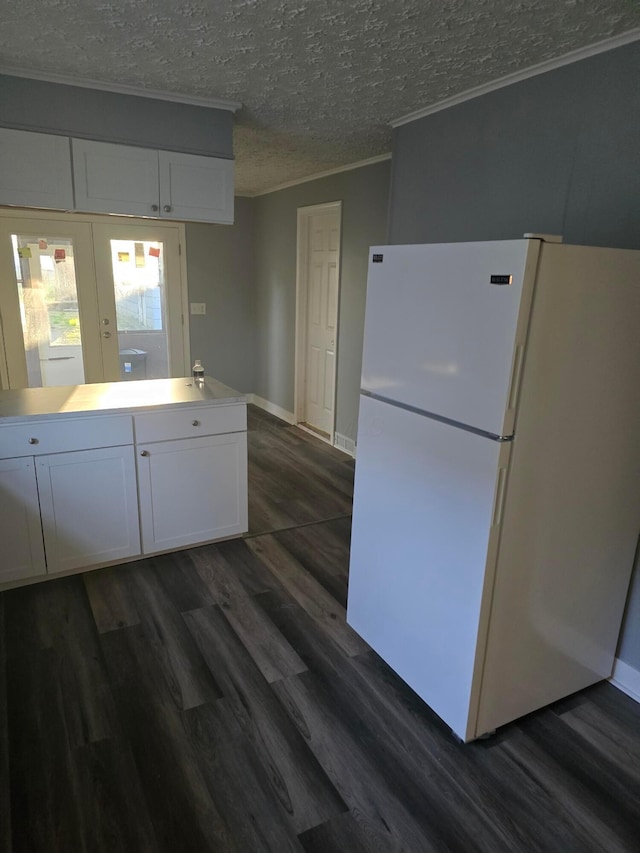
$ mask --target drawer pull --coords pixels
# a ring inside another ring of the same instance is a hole
[[[39,440],[37,439],[38,438],[32,437],[28,439],[28,443],[31,445],[35,445],[39,443]]]
[[[200,426],[200,421],[198,420],[193,420],[191,425],[195,427]]]
[[[144,450],[140,452],[140,455],[143,457],[147,457],[149,456],[149,452],[146,450]]]

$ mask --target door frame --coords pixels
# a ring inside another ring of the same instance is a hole
[[[0,219],[55,221],[69,225],[82,223],[91,226],[91,235],[93,240],[93,225],[123,224],[178,229],[178,240],[179,262],[176,268],[179,274],[180,303],[182,308],[179,320],[182,329],[183,353],[176,353],[176,358],[182,361],[183,376],[189,376],[191,372],[190,340],[189,331],[189,305],[186,254],[185,250],[186,242],[185,223],[175,221],[165,222],[151,218],[92,214],[82,214],[26,208],[7,207],[0,207]],[[9,343],[3,335],[2,320],[0,315],[0,388],[7,389],[9,380],[8,363],[6,349]]]
[[[309,284],[308,277],[309,245],[309,224],[312,216],[319,213],[332,211],[337,212],[339,221],[339,243],[337,253],[338,278],[336,300],[336,339],[333,378],[333,403],[331,427],[328,440],[310,429],[309,432],[321,440],[333,445],[335,441],[335,433],[339,336],[342,245],[342,201],[336,201],[321,204],[299,207],[297,211],[296,301],[295,348],[294,410],[295,423],[303,429],[305,404],[307,319],[308,297]]]

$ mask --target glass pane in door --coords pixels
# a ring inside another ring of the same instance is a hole
[[[12,234],[12,241],[29,387],[83,384],[85,380],[73,242],[71,238],[52,237],[42,234]]]
[[[169,353],[166,314],[166,284],[163,243],[155,241],[142,241],[110,239],[116,314],[116,319],[120,364],[120,379],[125,380],[168,378],[169,374]]]

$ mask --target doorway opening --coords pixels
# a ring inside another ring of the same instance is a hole
[[[334,444],[340,276],[341,223],[341,201],[298,208],[297,250],[296,325],[295,380],[295,415],[297,424],[328,443]]]

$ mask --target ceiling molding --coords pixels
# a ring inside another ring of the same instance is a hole
[[[272,193],[308,182],[331,176],[340,173],[368,166],[391,159],[392,154],[390,152],[376,156],[350,164],[338,167],[284,183],[275,186],[269,189],[263,190],[253,193],[235,193],[240,197],[247,197],[252,198]]]
[[[405,115],[390,122],[391,127],[395,128],[489,93],[544,73],[636,41],[640,40],[640,27],[622,34],[570,52],[562,56],[549,60],[483,85],[471,89],[431,105]]]
[[[32,72],[18,68],[0,66],[0,74],[25,78],[39,81],[92,89],[120,94],[142,97],[234,112],[234,113],[242,107],[243,103],[210,97],[189,96],[177,93],[150,89],[129,85],[109,83],[102,81],[51,73]]]

